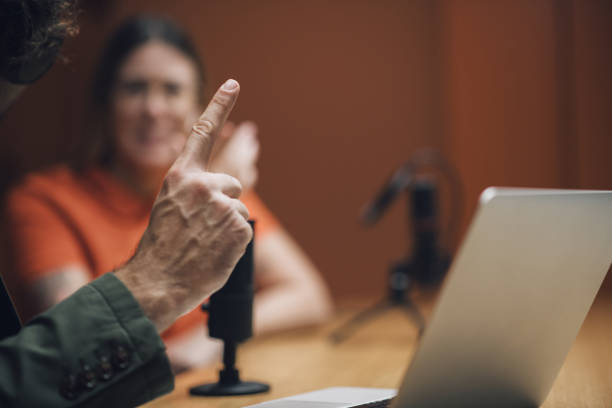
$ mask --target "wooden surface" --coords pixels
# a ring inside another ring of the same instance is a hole
[[[271,393],[253,396],[213,398],[188,396],[188,390],[191,386],[216,380],[218,367],[208,367],[179,375],[176,380],[176,388],[173,393],[151,403],[145,407],[174,407],[178,408],[201,407],[237,407],[331,386],[356,386],[394,388],[398,386],[417,344],[416,331],[402,311],[393,309],[361,327],[354,336],[341,345],[334,345],[329,340],[329,333],[361,308],[340,310],[335,320],[325,327],[302,330],[279,334],[249,341],[239,349],[238,365],[244,380],[266,381],[272,385]],[[590,407],[604,408],[612,406],[612,299],[601,297],[596,300],[555,382],[548,398],[542,407]]]

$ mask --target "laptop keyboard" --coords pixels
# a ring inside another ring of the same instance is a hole
[[[392,402],[393,398],[389,398],[389,399],[382,400],[368,403],[354,406],[351,408],[388,408]]]

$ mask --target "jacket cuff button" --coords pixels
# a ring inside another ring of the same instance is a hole
[[[82,370],[79,376],[79,382],[83,389],[87,390],[91,390],[95,387],[97,383],[96,379],[96,375],[92,368],[86,363],[81,363]]]
[[[69,400],[74,400],[80,395],[81,391],[78,380],[76,375],[71,373],[65,374],[60,386],[59,393],[65,398]]]
[[[130,363],[130,354],[128,350],[123,345],[117,344],[114,348],[112,356],[112,364],[115,369],[119,371],[126,369]]]
[[[98,378],[102,381],[108,381],[113,378],[114,374],[114,370],[111,361],[110,356],[106,354],[100,354],[97,356],[99,361]]]

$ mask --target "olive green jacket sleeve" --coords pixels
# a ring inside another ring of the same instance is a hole
[[[18,334],[0,342],[0,407],[132,407],[146,402],[172,390],[175,384],[163,343],[151,321],[145,316],[131,293],[113,274],[109,273],[83,287],[67,299],[34,319],[21,329]]]

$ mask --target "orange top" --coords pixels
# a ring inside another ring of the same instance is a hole
[[[93,279],[125,263],[133,254],[148,223],[152,202],[145,201],[122,184],[106,170],[97,168],[78,174],[66,166],[58,166],[46,172],[33,174],[27,177],[23,184],[12,191],[7,202],[7,209],[15,252],[15,263],[18,281],[26,288],[37,279],[67,265],[80,265],[89,270]],[[249,192],[240,198],[249,210],[251,217],[256,220],[256,240],[280,225],[254,192]],[[203,323],[204,317],[201,311],[197,309],[178,319],[175,324],[165,331],[162,337],[167,339],[187,329]]]

